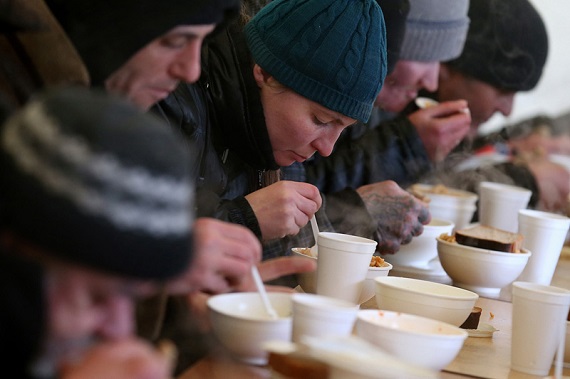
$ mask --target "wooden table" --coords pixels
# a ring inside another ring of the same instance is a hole
[[[462,378],[515,379],[533,379],[539,377],[510,370],[511,323],[512,309],[512,303],[494,299],[480,298],[476,303],[483,311],[480,322],[489,324],[498,329],[491,338],[479,338],[469,337],[455,360],[440,373],[441,379]],[[226,357],[208,357],[191,367],[182,374],[178,379],[196,379],[200,378],[219,379],[225,378],[240,379],[267,379],[272,377],[269,368],[250,366],[233,361]],[[552,285],[570,289],[570,254],[563,254],[557,266]],[[362,305],[363,308],[375,308],[375,301],[370,301]],[[564,375],[570,376],[570,369],[564,369]]]

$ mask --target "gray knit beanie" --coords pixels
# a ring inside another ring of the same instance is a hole
[[[386,41],[386,31],[382,12],[375,0],[274,0],[259,11],[246,26],[245,31],[248,45],[256,63],[281,83],[303,96],[341,114],[364,122],[368,120],[376,97],[381,87],[387,72]]]
[[[190,178],[190,152],[181,139],[159,119],[143,113],[127,102],[83,89],[66,89],[48,93],[31,102],[9,119],[0,130],[0,227],[12,231],[55,258],[105,272],[141,279],[165,279],[180,273],[187,267],[191,254],[190,237],[193,187]]]
[[[404,60],[430,62],[439,61],[447,61],[458,57],[461,53],[465,42],[469,24],[468,12],[469,6],[469,0],[410,0],[410,9],[407,19],[405,34],[400,53],[400,59]]]

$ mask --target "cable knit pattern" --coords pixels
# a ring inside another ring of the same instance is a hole
[[[387,68],[386,49],[386,34],[382,11],[374,0],[275,0],[263,8],[245,27],[248,46],[256,63],[281,83],[303,96],[341,114],[362,121],[368,120],[375,99],[385,78]]]

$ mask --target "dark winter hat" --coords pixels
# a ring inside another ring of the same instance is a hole
[[[239,0],[120,0],[47,0],[55,15],[82,57],[90,73],[93,84],[100,85],[107,77],[121,66],[139,50],[153,40],[177,26],[220,23],[239,14]]]
[[[267,5],[247,24],[245,29],[248,45],[256,63],[281,83],[303,96],[341,114],[365,122],[369,118],[375,98],[380,90],[385,77],[387,68],[386,47],[386,31],[381,9],[374,0],[275,0]]]
[[[463,52],[459,58],[447,63],[452,67],[463,73],[501,89],[512,91],[526,91],[535,87],[541,77],[548,53],[548,38],[543,19],[528,0],[472,0],[469,10],[471,25]]]
[[[460,55],[464,45],[469,25],[469,20],[467,16],[469,4],[469,0],[410,0],[410,10],[408,15],[405,34],[400,53],[400,59],[414,61],[432,62],[437,61],[445,61],[456,58]]]
[[[177,274],[186,268],[191,254],[190,233],[192,218],[193,194],[189,168],[190,152],[182,141],[163,123],[149,114],[143,114],[132,105],[117,99],[79,89],[67,89],[49,93],[31,102],[7,121],[0,131],[0,223],[59,259],[111,273],[142,279],[165,279]]]
[[[393,70],[396,63],[400,58],[400,50],[403,42],[405,31],[406,19],[410,9],[410,5],[409,0],[376,0],[382,10],[386,26],[387,46],[387,56],[388,66],[387,70],[389,74]]]
[[[10,33],[20,31],[36,31],[40,29],[44,26],[39,16],[30,5],[20,0],[0,0],[0,33]]]

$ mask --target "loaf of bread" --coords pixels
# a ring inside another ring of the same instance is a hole
[[[521,234],[515,233],[491,227],[489,226],[477,225],[469,228],[458,230],[455,233],[455,238],[456,242],[462,245],[491,250],[504,252],[519,253],[522,247],[523,237]]]

